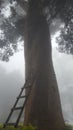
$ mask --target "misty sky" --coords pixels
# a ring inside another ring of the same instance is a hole
[[[16,98],[18,95],[22,86],[23,86],[24,82],[24,54],[22,50],[21,52],[17,53],[12,57],[11,57],[9,62],[8,63],[2,62],[0,62],[0,122],[4,122],[10,110],[10,109],[14,103],[16,99]]]
[[[56,75],[59,89],[60,93],[61,100],[63,113],[65,121],[66,121],[73,124],[73,56],[71,55],[63,54],[58,52],[56,48],[57,47],[53,47],[53,62]]]

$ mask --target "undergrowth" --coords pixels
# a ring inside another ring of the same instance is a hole
[[[35,130],[36,128],[32,126],[31,125],[27,126],[20,125],[16,128],[12,126],[8,126],[5,128],[3,128],[3,125],[0,125],[0,130]]]
[[[0,130],[36,130],[36,128],[31,125],[27,126],[21,125],[18,126],[18,128],[12,127],[14,126],[9,126],[5,128],[4,129],[2,124],[0,124]],[[67,123],[64,130],[73,130],[73,126],[68,124]]]
[[[65,126],[65,130],[73,130],[73,125],[67,124]]]

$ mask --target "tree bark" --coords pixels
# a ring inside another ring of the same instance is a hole
[[[25,74],[26,78],[32,74],[32,75],[36,75],[36,79],[33,84],[31,92],[25,107],[25,114],[24,121],[25,125],[27,125],[31,123],[33,126],[37,126],[37,130],[62,130],[64,127],[64,122],[61,107],[60,98],[57,85],[56,77],[54,71],[52,60],[52,52],[50,35],[48,25],[45,18],[37,12],[32,13],[32,11],[31,10],[28,14],[26,24],[26,30],[24,48],[25,46]],[[27,93],[28,89],[26,92]]]

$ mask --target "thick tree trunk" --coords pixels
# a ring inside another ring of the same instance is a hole
[[[48,25],[45,18],[42,16],[41,16],[38,14],[37,16],[35,12],[35,16],[33,17],[34,14],[30,15],[32,13],[30,13],[27,18],[27,29],[25,39],[25,65],[26,75],[25,73],[26,79],[31,73],[34,74],[36,73],[36,79],[33,84],[31,93],[27,102],[25,109],[25,114],[24,121],[26,125],[30,123],[35,126],[37,126],[38,130],[62,130],[64,126],[64,121],[63,119],[61,107],[59,94],[57,84],[56,78],[53,67],[52,58],[51,42],[50,37]]]

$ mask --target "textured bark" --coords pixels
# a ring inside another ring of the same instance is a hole
[[[25,109],[25,113],[24,122],[27,126],[30,123],[35,126],[37,126],[38,130],[62,130],[64,126],[64,122],[61,108],[60,99],[57,84],[56,78],[53,67],[52,58],[52,53],[50,36],[49,31],[48,25],[45,18],[42,16],[40,16],[38,12],[34,12],[34,15],[31,11],[28,15],[26,25],[25,46],[25,65],[26,75],[25,73],[26,78],[32,73],[33,76],[35,72],[37,74],[36,79],[33,84],[31,93],[28,100]]]

